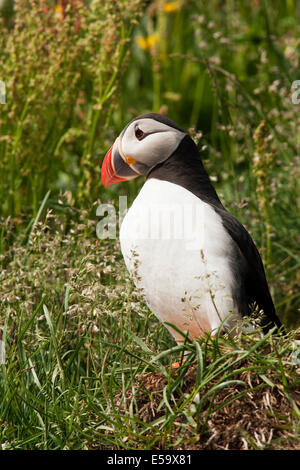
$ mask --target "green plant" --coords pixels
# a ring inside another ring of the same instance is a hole
[[[26,213],[36,215],[39,204],[49,188],[56,190],[67,187],[72,189],[79,202],[90,196],[98,185],[100,166],[99,156],[105,147],[106,129],[115,102],[117,86],[123,67],[133,26],[140,13],[141,0],[117,1],[69,2],[64,14],[55,8],[52,2],[16,0],[13,29],[8,30],[2,21],[0,76],[6,83],[7,97],[6,104],[0,107],[0,171],[5,177],[1,179],[0,190],[1,215],[17,216]]]

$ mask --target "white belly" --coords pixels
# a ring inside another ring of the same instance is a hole
[[[232,297],[234,279],[230,265],[234,253],[231,238],[223,227],[220,216],[207,204],[182,187],[165,181],[150,179],[144,185],[124,219],[120,231],[121,250],[127,267],[133,278],[136,285],[143,290],[147,304],[153,313],[163,322],[172,323],[183,332],[189,332],[190,336],[196,338],[208,331],[216,329],[230,313],[235,312],[231,317],[231,321],[236,319],[237,309]],[[182,340],[182,336],[170,327],[166,325],[177,341]]]

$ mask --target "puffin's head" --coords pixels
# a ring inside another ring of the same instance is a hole
[[[133,179],[140,175],[147,176],[154,167],[168,159],[174,152],[187,134],[171,120],[159,114],[153,113],[149,113],[141,116],[133,120],[126,126],[107,153],[104,159],[101,172],[102,181],[105,187],[123,181]]]

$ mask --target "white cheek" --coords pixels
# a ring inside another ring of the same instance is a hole
[[[185,134],[180,132],[172,131],[166,131],[162,132],[158,132],[151,134],[141,140],[135,139],[125,138],[122,144],[122,151],[127,156],[131,156],[139,162],[144,164],[149,168],[165,160],[175,151]]]

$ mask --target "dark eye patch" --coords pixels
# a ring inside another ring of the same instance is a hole
[[[145,136],[146,135],[140,128],[136,128],[135,131],[135,135],[138,140],[142,140]]]

